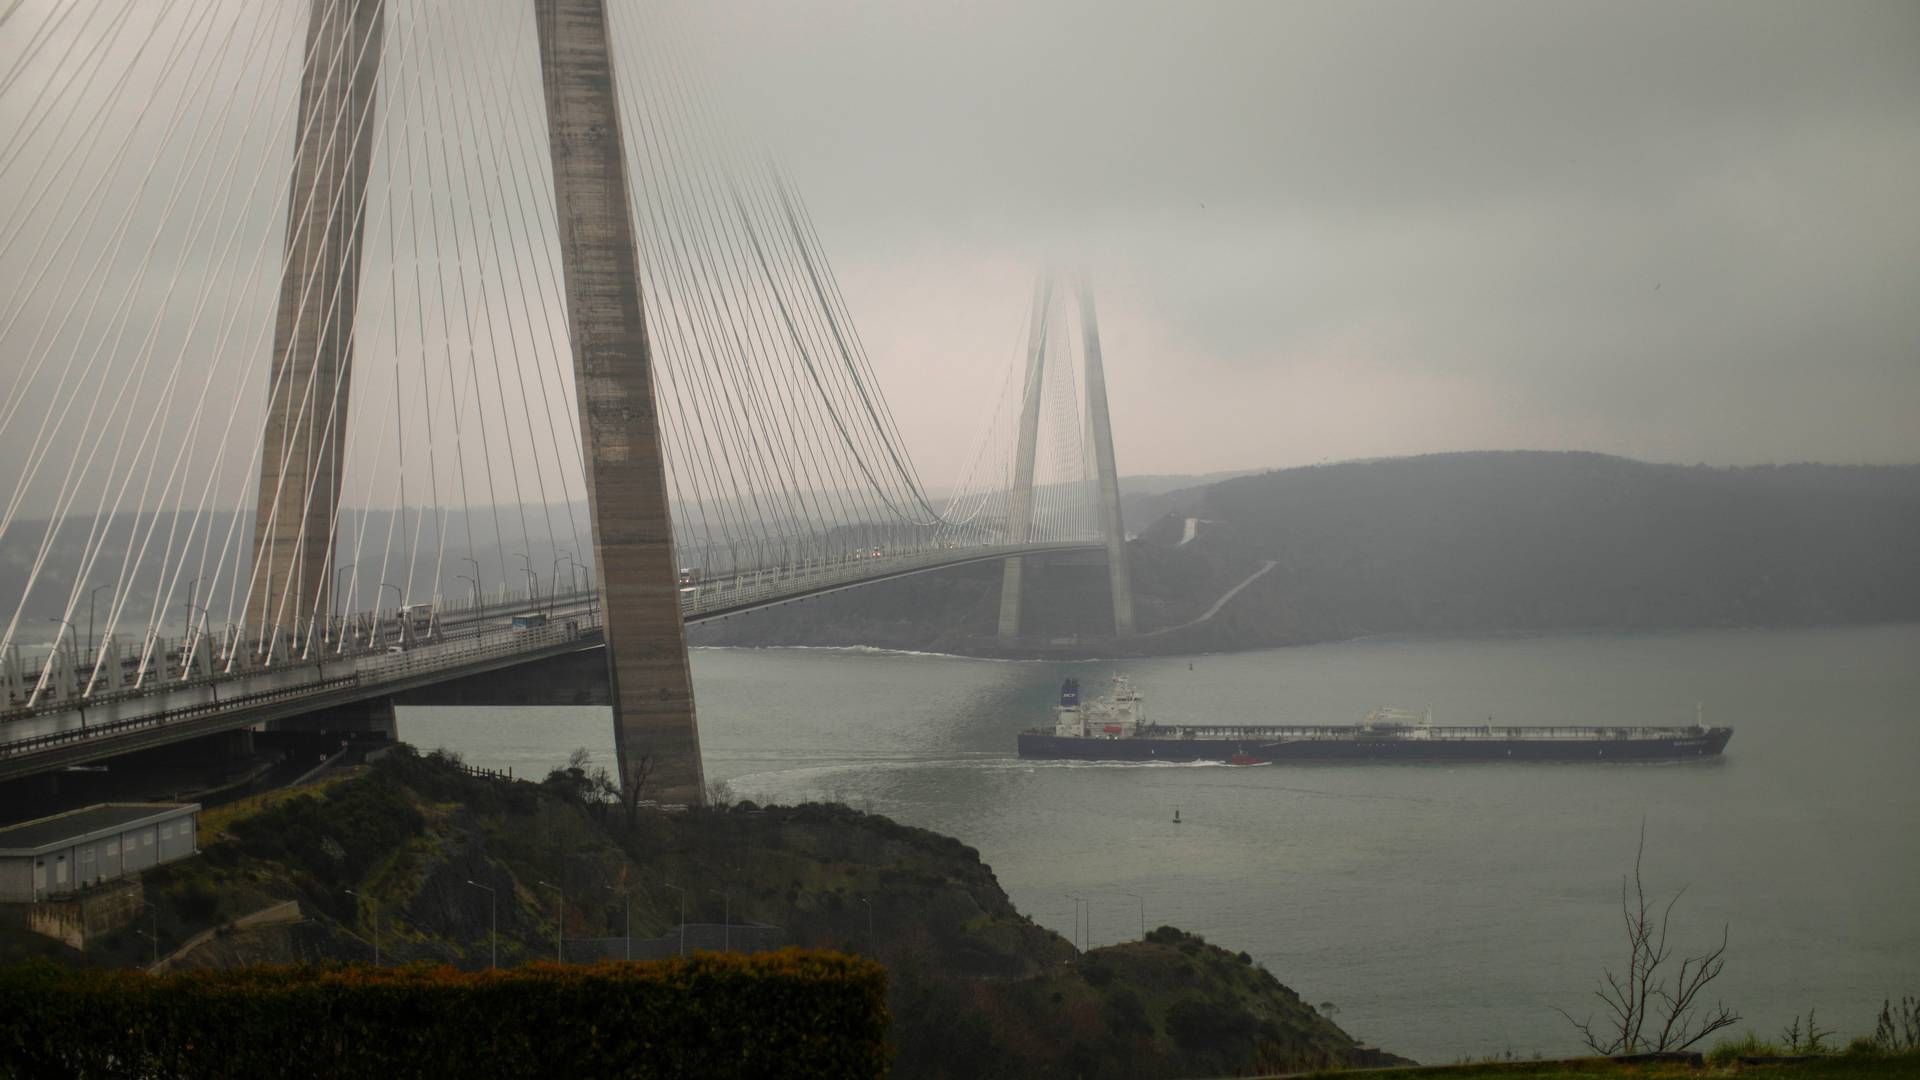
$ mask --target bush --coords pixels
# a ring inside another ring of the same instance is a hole
[[[540,1075],[631,1077],[881,1076],[887,1071],[885,971],[871,962],[837,954],[791,951],[750,956],[708,954],[647,964],[547,965],[472,974],[422,966],[397,969],[268,967],[150,976],[134,971],[70,970],[43,962],[0,971],[0,1074],[26,1076],[298,1076],[335,1078],[520,1077]]]
[[[1743,1057],[1762,1057],[1779,1056],[1784,1052],[1777,1044],[1760,1039],[1757,1034],[1750,1030],[1739,1040],[1720,1040],[1707,1055],[1708,1062],[1716,1066],[1726,1066]]]
[[[1191,1052],[1211,1049],[1230,1053],[1235,1044],[1249,1042],[1257,1030],[1256,1020],[1243,1009],[1224,1003],[1212,1003],[1188,996],[1176,1002],[1167,1012],[1166,1031],[1182,1049]]]

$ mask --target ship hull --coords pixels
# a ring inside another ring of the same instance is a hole
[[[1456,762],[1509,761],[1614,762],[1686,760],[1717,756],[1724,750],[1732,730],[1718,727],[1699,733],[1677,733],[1669,736],[1591,739],[1370,737],[1262,738],[1073,737],[1026,731],[1018,736],[1018,755],[1025,759],[1188,763],[1193,762],[1232,762],[1238,755],[1240,763],[1381,762]]]

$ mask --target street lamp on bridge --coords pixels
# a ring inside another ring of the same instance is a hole
[[[385,590],[392,589],[396,595],[396,608],[397,612],[405,603],[405,595],[398,586],[382,581],[377,589],[375,610],[373,614],[373,623],[369,631],[368,644],[370,648],[374,643],[374,639],[380,628],[380,617],[378,609],[378,598],[383,595]]]
[[[518,552],[509,553],[523,560],[524,566],[524,572],[528,577],[530,584],[529,601],[537,599],[537,577],[532,569],[531,559],[526,553]]]
[[[69,620],[62,618],[49,618],[48,621],[60,624],[62,628],[56,635],[53,645],[53,654],[59,654],[61,647],[61,642],[74,627]],[[47,670],[51,663],[51,655],[48,664],[43,666],[41,678],[36,689],[36,697],[38,692],[38,688],[45,685],[50,681]],[[33,699],[29,698],[29,705],[33,704]]]
[[[92,655],[94,651],[95,607],[98,592],[113,588],[113,582],[93,587],[89,594],[89,631],[87,637],[87,654]]]
[[[334,618],[344,618],[337,611],[341,604],[340,597],[340,573],[353,568],[356,564],[350,563],[335,568],[333,574],[335,587],[330,605],[330,624]],[[341,637],[345,637],[343,622]]]
[[[463,561],[471,563],[474,569],[474,576],[468,579],[474,585],[474,607],[479,607],[481,596],[481,587],[480,582],[483,577],[478,559],[471,556],[457,557],[459,561]]]

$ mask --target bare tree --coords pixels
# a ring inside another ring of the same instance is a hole
[[[1668,935],[1672,911],[1685,890],[1677,891],[1659,911],[1648,898],[1641,876],[1646,828],[1643,821],[1631,880],[1622,877],[1621,912],[1630,955],[1623,974],[1607,968],[1595,995],[1605,1006],[1604,1018],[1580,1020],[1557,1008],[1595,1052],[1605,1055],[1681,1051],[1712,1033],[1736,1023],[1741,1018],[1720,1002],[1707,1009],[1701,1000],[1702,991],[1722,973],[1728,937],[1724,924],[1721,943],[1701,954],[1679,957],[1677,971],[1667,964],[1674,958]]]
[[[629,768],[620,792],[629,831],[637,826],[638,808],[643,799],[657,764],[653,752],[649,749],[642,752]]]

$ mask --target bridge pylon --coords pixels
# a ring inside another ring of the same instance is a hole
[[[377,84],[384,41],[384,0],[337,4],[312,2],[288,211],[285,268],[280,285],[257,495],[253,566],[246,611],[248,638],[274,650],[283,634],[300,640],[315,631],[313,614],[332,611],[331,538],[342,481],[368,174],[372,156]]]
[[[699,804],[704,798],[703,771],[672,542],[673,535],[628,192],[622,131],[604,0],[534,0],[548,127],[598,589],[602,602],[617,757],[623,790],[666,803]]]
[[[1052,274],[1043,274],[1036,284],[1032,303],[1026,368],[1014,466],[1015,470],[1008,501],[1008,543],[1016,545],[1027,542],[1031,523],[1035,464],[1041,399],[1044,389],[1046,333],[1053,286]],[[1004,560],[998,636],[1003,641],[1015,640],[1020,633],[1024,562],[1022,556],[1012,556]]]
[[[1115,630],[1116,636],[1131,636],[1134,631],[1133,600],[1106,387],[1094,300],[1090,286],[1083,275],[1078,282],[1081,323],[1084,340],[1086,390],[1096,476],[1099,521],[1106,543]]]
[[[1095,471],[1098,521],[1106,543],[1115,635],[1125,637],[1134,633],[1133,603],[1102,359],[1094,300],[1084,276],[1078,282],[1080,320],[1083,337],[1088,417]],[[1029,539],[1039,415],[1044,386],[1047,330],[1052,295],[1052,275],[1044,275],[1035,289],[1013,482],[1008,501],[1008,541],[1017,545]],[[1016,556],[1004,559],[998,637],[1004,643],[1018,639],[1021,629],[1024,558]]]

